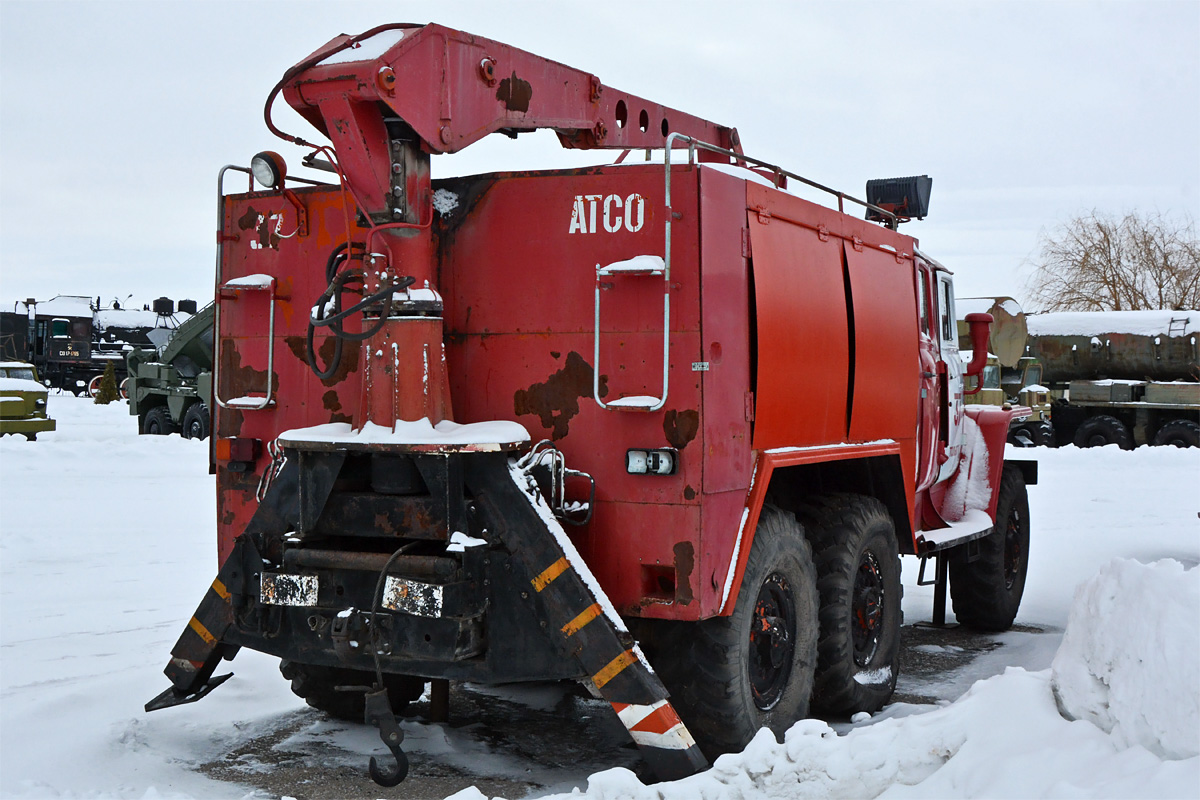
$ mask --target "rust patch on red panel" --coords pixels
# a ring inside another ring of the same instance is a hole
[[[689,485],[685,487],[683,494],[684,498],[689,501],[693,500],[696,496],[695,490]]]
[[[694,548],[691,542],[684,541],[675,544],[673,548],[676,577],[676,587],[675,598],[677,603],[685,606],[690,604],[694,598],[691,582],[691,577],[694,567]]]
[[[328,387],[343,381],[349,374],[357,371],[360,351],[360,347],[358,343],[347,341],[344,345],[340,363],[336,371],[327,379],[321,380],[322,384]],[[319,366],[324,367],[329,364],[335,353],[336,344],[334,336],[328,336],[315,348]],[[293,356],[307,364],[306,337],[295,335],[286,337],[284,340]]]
[[[687,410],[680,412],[673,410],[668,410],[664,416],[663,429],[667,440],[675,449],[682,450],[695,438],[699,428],[699,414],[697,410]]]
[[[237,221],[238,227],[244,231],[253,229],[258,237],[260,247],[265,248],[277,249],[281,239],[274,230],[274,223],[269,212],[265,214],[257,211],[254,207],[250,206],[245,213]]]
[[[527,389],[517,390],[514,395],[514,412],[518,415],[534,415],[538,417],[543,427],[550,430],[552,440],[559,440],[567,435],[570,421],[579,411],[579,399],[592,397],[593,369],[578,352],[571,351],[568,355],[564,367],[550,376],[544,383],[535,383]]]
[[[329,423],[340,422],[353,424],[353,418],[342,412],[342,408],[338,394],[336,390],[331,389],[323,394],[322,399],[323,407],[330,412]]]
[[[532,93],[532,87],[530,83],[518,77],[514,71],[511,76],[500,81],[496,98],[505,105],[506,110],[524,113],[528,111]]]
[[[244,397],[256,393],[261,394],[265,391],[267,384],[266,371],[242,365],[240,352],[236,346],[235,340],[225,339],[221,340],[220,357],[221,397],[226,398]],[[277,373],[273,377],[272,382],[277,391],[279,386],[279,377]]]

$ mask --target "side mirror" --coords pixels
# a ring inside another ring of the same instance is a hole
[[[990,327],[993,321],[993,316],[988,313],[972,313],[965,316],[972,345],[972,359],[965,370],[964,377],[976,377],[975,388],[970,390],[964,389],[964,394],[976,394],[982,389],[982,380],[978,379],[982,372],[987,361]]]

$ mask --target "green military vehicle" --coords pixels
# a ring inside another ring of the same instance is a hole
[[[1086,447],[1115,444],[1125,450],[1144,445],[1200,447],[1200,309],[1083,312],[1058,312],[1029,316],[1029,352],[1041,362],[1053,402],[1054,423],[1060,441]]]
[[[140,349],[129,352],[126,358],[129,380],[127,388],[130,414],[138,418],[140,434],[162,435],[179,432],[186,438],[206,439],[211,429],[210,403],[212,395],[213,335],[214,307],[210,303],[178,327],[154,349]]]
[[[1023,406],[1031,409],[1030,416],[1012,419],[1007,440],[1016,446],[1055,446],[1055,431],[1051,421],[1050,390],[1043,384],[1043,369],[1040,360],[1026,354],[1028,334],[1025,313],[1017,301],[1009,296],[988,298],[964,298],[957,300],[958,330],[961,348],[970,346],[965,317],[968,313],[981,312],[990,313],[993,318],[989,339],[989,354],[981,379],[982,386],[978,392],[965,396],[965,403],[1001,406]]]
[[[56,430],[56,421],[48,417],[47,408],[48,390],[39,379],[35,367],[29,363],[17,361],[0,362],[0,435],[21,434],[31,441],[35,440],[38,433]]]

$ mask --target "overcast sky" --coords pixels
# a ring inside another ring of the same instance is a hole
[[[1200,1],[829,3],[589,2],[217,2],[0,2],[0,301],[80,294],[147,302],[157,296],[211,298],[217,170],[226,163],[246,164],[257,150],[276,149],[297,165],[302,152],[270,136],[262,121],[262,102],[285,70],[338,33],[357,33],[384,22],[436,22],[501,41],[596,74],[606,84],[739,129],[746,152],[859,196],[867,179],[926,173],[934,178],[929,218],[903,228],[957,274],[958,295],[1021,294],[1040,233],[1079,213],[1141,210],[1200,219]],[[434,159],[434,176],[579,163],[580,154],[561,151],[551,135],[482,143],[457,156]],[[284,129],[306,136],[316,133],[280,101],[274,116]],[[594,164],[615,154],[601,151],[583,158]]]

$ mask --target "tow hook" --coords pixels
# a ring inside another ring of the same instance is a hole
[[[376,683],[376,687],[365,694],[365,722],[378,727],[383,744],[391,751],[397,762],[394,770],[382,771],[374,755],[369,760],[369,775],[379,786],[394,787],[405,779],[409,770],[409,759],[400,746],[404,736],[392,712],[386,688]]]

